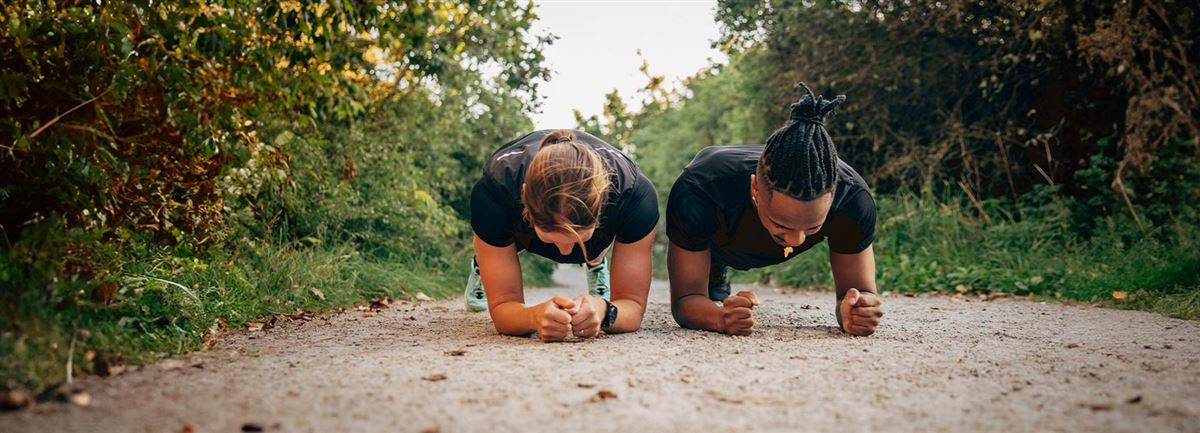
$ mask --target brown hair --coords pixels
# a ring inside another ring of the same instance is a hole
[[[607,167],[597,153],[586,144],[576,140],[574,133],[569,130],[556,130],[546,135],[525,173],[522,199],[524,206],[522,217],[533,226],[543,231],[561,231],[575,235],[584,254],[584,261],[588,262],[586,247],[578,232],[598,225],[611,183]]]

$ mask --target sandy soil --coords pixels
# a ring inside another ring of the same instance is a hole
[[[369,318],[356,310],[312,321],[289,321],[267,331],[230,335],[210,351],[161,362],[108,379],[86,378],[75,385],[92,398],[87,407],[64,403],[41,404],[31,410],[0,414],[0,432],[148,432],[329,431],[546,431],[569,432],[642,431],[1200,431],[1200,324],[1147,313],[1009,300],[959,301],[945,297],[885,297],[885,320],[874,337],[846,337],[834,326],[832,293],[756,288],[764,304],[755,312],[759,327],[752,337],[733,337],[678,328],[669,314],[666,283],[655,282],[644,328],[638,333],[556,344],[496,334],[486,313],[466,313],[460,299],[394,305]],[[582,272],[557,276],[571,287],[529,290],[529,301],[582,292]]]

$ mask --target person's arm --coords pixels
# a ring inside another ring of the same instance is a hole
[[[612,303],[619,310],[616,320],[606,332],[611,333],[620,333],[636,331],[640,328],[645,312],[652,275],[652,248],[656,230],[651,230],[644,238],[632,243],[615,242],[610,272],[612,280]],[[600,315],[603,319],[603,307]]]
[[[537,332],[542,340],[547,341],[563,340],[570,332],[570,320],[575,308],[574,302],[560,296],[543,303],[527,307],[524,303],[521,270],[515,244],[504,247],[497,247],[489,244],[475,235],[473,240],[482,283],[487,295],[489,311],[496,329],[501,334],[522,336]]]
[[[668,252],[668,264],[671,293],[672,314],[678,324],[684,328],[705,330],[735,335],[748,335],[752,333],[754,321],[751,316],[751,308],[759,303],[753,292],[743,291],[729,297],[719,306],[708,298],[708,280],[710,261],[710,250],[692,251],[682,248],[671,241]]]
[[[854,254],[830,253],[830,262],[836,288],[837,307],[835,312],[839,326],[847,333],[863,336],[872,334],[880,322],[883,312],[876,287],[875,276],[876,268],[872,245],[862,251]]]

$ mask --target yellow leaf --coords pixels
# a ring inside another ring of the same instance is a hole
[[[1111,296],[1115,299],[1121,300],[1126,299],[1127,295],[1128,294],[1124,291],[1113,291]]]

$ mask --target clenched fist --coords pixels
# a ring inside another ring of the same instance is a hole
[[[756,295],[749,291],[739,291],[739,292],[726,298],[723,302],[721,320],[721,327],[720,332],[730,335],[750,335],[753,331],[754,322],[751,316],[751,309],[759,304]]]
[[[873,334],[883,315],[880,298],[874,293],[862,291],[852,288],[847,291],[838,308],[842,330],[853,335],[864,336]]]
[[[607,306],[603,299],[584,294],[578,297],[573,300],[578,307],[576,312],[571,317],[571,329],[573,334],[577,337],[589,338],[599,335],[600,331],[600,326],[606,312]]]
[[[535,326],[540,339],[544,342],[562,341],[572,332],[572,315],[578,312],[578,306],[576,302],[561,296],[556,296],[551,300],[538,305],[534,313]]]

